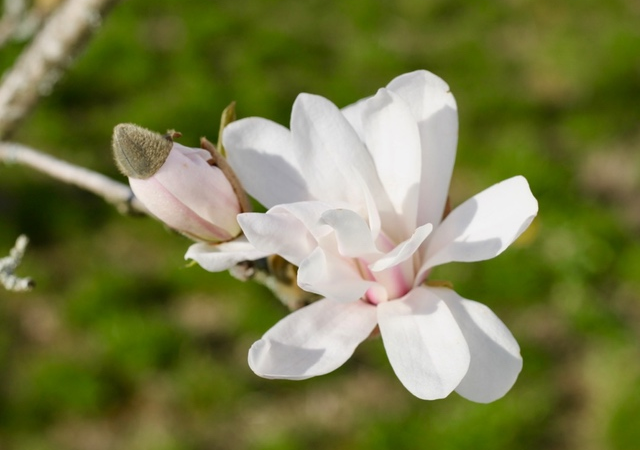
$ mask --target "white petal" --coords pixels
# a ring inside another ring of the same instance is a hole
[[[308,200],[312,200],[305,179],[298,168],[290,131],[283,126],[262,118],[248,118],[233,122],[224,129],[223,140],[227,153],[228,160],[248,193],[268,208],[277,204]]]
[[[500,254],[527,228],[537,213],[538,205],[530,190],[526,179],[521,176],[516,176],[495,185],[476,195],[453,210],[441,224],[431,234],[426,254],[425,263],[421,269],[422,273],[434,266],[453,261],[464,262],[478,261],[492,258]]]
[[[376,324],[376,316],[375,307],[360,301],[342,303],[327,299],[322,299],[287,316],[270,329],[264,336],[251,347],[248,359],[250,367],[257,375],[267,378],[274,378],[300,380],[328,373],[341,366],[353,353],[355,349],[373,330]]]
[[[317,245],[316,241],[301,221],[289,213],[246,213],[238,216],[238,220],[249,242],[258,249],[269,254],[277,254],[293,264],[297,265],[312,252]]]
[[[377,249],[373,240],[372,233],[366,221],[359,215],[353,211],[346,209],[333,209],[325,212],[322,216],[321,220],[335,230],[338,247],[340,254],[347,257],[358,258],[364,258],[371,257],[380,253]]]
[[[418,125],[422,150],[422,162],[419,201],[418,224],[431,223],[435,226],[441,221],[447,197],[455,159],[458,130],[457,108],[455,100],[446,82],[430,72],[424,71],[417,71],[395,78],[387,87],[407,103]]]
[[[363,297],[368,289],[378,285],[375,281],[363,280],[354,260],[344,258],[339,255],[334,255],[318,247],[300,264],[298,272],[298,285],[304,290],[318,294],[322,296],[345,302],[354,301]]]
[[[349,204],[337,203],[330,203],[318,201],[309,201],[307,202],[302,202],[278,205],[267,212],[270,213],[284,213],[289,214],[297,218],[315,238],[320,238],[331,232],[331,228],[321,220],[322,215],[327,211],[339,208],[348,208]]]
[[[303,259],[309,255],[317,245],[317,240],[331,232],[331,228],[320,219],[326,211],[345,205],[337,204],[332,204],[316,201],[309,201],[278,205],[272,208],[265,214],[261,213],[247,213],[239,215],[237,219],[249,241],[257,248],[263,251],[280,255],[295,265],[299,265]]]
[[[376,240],[381,230],[381,218],[376,203],[376,199],[374,199],[370,191],[363,189],[363,192],[365,196],[366,209],[367,213],[368,222],[372,237]]]
[[[185,255],[185,259],[191,259],[197,262],[203,268],[208,271],[215,272],[226,270],[238,263],[244,261],[251,261],[265,257],[269,254],[258,250],[253,245],[248,242],[243,235],[231,241],[215,245],[210,245],[202,243],[198,243],[191,245]]]
[[[341,109],[341,111],[359,137],[362,142],[366,141],[365,140],[365,134],[362,119],[363,121],[363,113],[366,107],[367,103],[372,97],[367,97],[356,102]]]
[[[417,229],[409,239],[395,247],[393,250],[368,267],[375,272],[381,271],[394,266],[406,260],[412,256],[422,243],[429,235],[434,227],[430,224],[425,224]]]
[[[327,201],[344,201],[356,207],[364,207],[365,203],[361,188],[365,186],[370,189],[374,197],[382,193],[373,162],[369,154],[351,126],[336,106],[322,97],[308,94],[300,94],[294,103],[291,119],[291,129],[298,162],[313,197]]]
[[[416,288],[402,299],[387,302],[377,305],[379,327],[387,354],[395,373],[406,388],[417,397],[429,400],[446,397],[458,386],[468,369],[470,361],[469,349],[463,335],[452,314],[444,302],[425,288]]]
[[[476,402],[485,403],[491,402],[500,398],[508,392],[515,382],[522,368],[522,360],[519,347],[514,337],[501,320],[486,306],[477,302],[462,298],[452,290],[441,288],[428,288],[437,295],[444,300],[456,319],[469,346],[471,357],[469,369],[465,377],[456,389],[457,393],[468,399]]]
[[[398,234],[399,230],[384,226],[384,231],[398,242],[407,238],[416,227],[417,209],[422,157],[419,134],[415,119],[404,101],[387,89],[380,89],[377,94],[366,102],[362,117],[365,141],[366,145],[374,160],[378,175],[396,214],[402,221],[391,227],[404,227],[403,234]]]

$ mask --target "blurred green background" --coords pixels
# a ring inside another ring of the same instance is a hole
[[[341,107],[373,93],[400,73],[426,68],[446,79],[457,99],[460,113],[460,141],[451,194],[454,205],[507,176],[525,175],[540,203],[540,214],[529,232],[499,258],[482,263],[448,265],[435,276],[452,280],[458,293],[489,305],[507,324],[521,345],[525,368],[508,396],[487,406],[472,403],[455,395],[432,403],[413,398],[393,375],[380,341],[365,342],[347,364],[328,376],[297,382],[261,380],[245,364],[248,346],[287,312],[265,288],[186,266],[182,258],[189,242],[150,219],[121,216],[101,199],[23,167],[0,165],[0,256],[5,256],[19,233],[27,233],[32,242],[19,274],[34,276],[39,286],[29,294],[0,292],[0,449],[185,449],[503,449],[633,449],[640,440],[640,4],[634,0],[500,0],[493,2],[398,0],[286,1],[220,0],[215,2],[131,0],[117,5],[83,55],[14,135],[14,140],[123,180],[110,161],[110,134],[114,124],[130,121],[161,132],[171,127],[183,132],[182,144],[195,146],[202,134],[216,140],[219,113],[233,99],[241,116],[259,115],[287,125],[294,96],[303,91],[324,95]],[[0,52],[2,70],[8,68],[24,44],[14,43]]]

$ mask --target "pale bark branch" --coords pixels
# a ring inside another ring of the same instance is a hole
[[[0,89],[0,139],[6,138],[35,105],[40,97],[51,92],[52,87],[75,58],[98,28],[103,17],[118,0],[67,0],[50,17],[45,25],[29,46],[21,55],[13,67],[4,75]]]
[[[20,235],[16,241],[15,245],[10,251],[9,256],[0,259],[0,284],[6,289],[10,291],[21,292],[31,290],[35,284],[30,277],[19,277],[14,274],[14,272],[19,265],[24,255],[28,242],[28,238],[24,235]]]
[[[10,41],[26,41],[39,31],[43,23],[61,0],[41,0],[33,2],[28,2],[25,0],[4,0],[4,6],[3,15],[0,21],[0,49]]]
[[[1,142],[0,147],[0,162],[21,164],[37,170],[65,183],[69,183],[93,193],[103,198],[108,202],[116,205],[119,211],[126,213],[136,212],[148,214],[148,211],[140,201],[136,198],[128,185],[118,182],[106,176],[83,167],[77,166],[25,146],[15,143]]]
[[[0,20],[0,47],[4,45],[9,39],[15,35],[16,31],[22,24],[27,9],[25,0],[4,0],[4,9],[2,18]]]

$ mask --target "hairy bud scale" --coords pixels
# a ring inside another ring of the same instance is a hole
[[[173,142],[170,136],[164,136],[134,124],[125,123],[117,125],[114,129],[112,144],[115,162],[120,171],[127,177],[139,179],[146,179],[154,175],[164,164],[173,146]]]

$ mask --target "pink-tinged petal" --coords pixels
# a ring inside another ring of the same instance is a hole
[[[456,103],[447,83],[432,73],[425,71],[418,71],[398,76],[386,87],[405,101],[409,107],[418,125],[422,150],[422,160],[419,201],[418,224],[431,223],[437,226],[441,221],[446,202],[455,159],[458,133],[458,120]]]
[[[316,198],[331,202],[336,201],[344,201],[356,207],[364,207],[365,203],[362,191],[363,186],[370,190],[374,198],[386,196],[377,178],[375,167],[368,152],[349,123],[335,105],[322,97],[308,94],[300,94],[294,103],[291,118],[291,131],[299,165],[308,184],[310,192]]]
[[[226,241],[238,235],[241,230],[235,218],[241,209],[239,200],[225,174],[217,167],[211,167],[207,161],[210,157],[209,153],[203,150],[190,148],[174,143],[162,166],[151,176],[144,179],[130,178],[130,185],[135,195],[148,209],[152,214],[171,227],[196,240],[208,242]]]
[[[260,118],[248,118],[233,122],[224,129],[223,142],[227,152],[227,158],[247,192],[268,208],[281,203],[303,201],[312,199],[305,180],[298,167],[290,131],[284,127],[268,120]]]
[[[256,249],[253,245],[248,242],[243,235],[231,241],[215,245],[210,245],[202,243],[198,243],[191,245],[185,255],[185,259],[191,259],[197,262],[203,268],[208,271],[215,272],[226,270],[238,263],[244,261],[250,261],[259,259],[268,256],[268,253]]]
[[[410,239],[398,245],[383,257],[374,263],[368,266],[372,277],[386,287],[388,298],[396,299],[405,295],[413,286],[415,275],[415,269],[413,256],[428,236],[432,229],[432,224],[425,224],[416,230]]]
[[[468,370],[470,362],[469,348],[462,333],[454,317],[444,301],[425,288],[416,288],[402,299],[383,303],[377,305],[378,321],[383,342],[390,362],[396,374],[405,387],[414,395],[422,399],[432,400],[446,397],[458,386]]]
[[[412,257],[415,252],[429,235],[434,227],[430,224],[426,224],[417,228],[411,237],[394,248],[393,250],[368,267],[374,272],[378,272],[397,265]]]
[[[164,164],[153,177],[169,191],[179,201],[183,203],[196,214],[205,220],[227,230],[233,230],[236,235],[240,230],[235,218],[240,211],[239,201],[231,185],[219,168],[210,166],[207,161],[210,157],[207,152],[200,149],[193,149],[174,143],[173,148]]]
[[[258,213],[246,213],[238,216],[238,220],[249,242],[262,251],[271,254],[278,254],[293,264],[298,265],[317,246],[317,242],[301,221],[287,212],[278,213],[271,212],[266,214]]]
[[[422,158],[419,132],[414,117],[404,101],[387,89],[380,89],[377,94],[366,102],[362,116],[365,143],[374,161],[381,182],[390,200],[394,211],[401,220],[384,227],[384,232],[398,242],[407,238],[416,226],[419,187],[421,172],[421,162]]]
[[[155,177],[145,179],[130,178],[129,182],[134,195],[141,200],[153,215],[170,227],[197,241],[214,242],[225,241],[231,239],[240,232],[239,226],[236,222],[237,230],[232,234],[199,216],[164,187]]]
[[[354,258],[362,258],[367,259],[380,254],[375,245],[370,228],[364,219],[359,215],[353,211],[346,209],[334,209],[325,212],[320,219],[334,229],[339,252],[342,256]]]
[[[452,261],[467,262],[486,260],[497,256],[509,246],[529,225],[537,213],[538,205],[525,178],[521,176],[516,176],[495,185],[476,195],[453,210],[431,235],[421,273],[425,273],[429,268]]]
[[[445,301],[460,327],[470,349],[471,359],[468,372],[456,389],[457,393],[470,400],[482,403],[489,403],[502,397],[509,391],[515,382],[522,368],[522,360],[519,347],[514,337],[501,320],[486,306],[477,302],[462,298],[452,290],[441,288],[427,288]]]
[[[364,280],[354,260],[344,258],[339,255],[334,255],[318,247],[300,264],[298,272],[298,285],[304,290],[326,297],[345,302],[354,301],[363,297],[367,290],[379,284],[373,281]]]
[[[275,325],[258,341],[250,349],[248,359],[250,368],[258,375],[265,378],[301,380],[331,372],[346,362],[360,343],[370,335],[376,324],[376,314],[375,307],[360,301],[343,303],[328,299],[323,299],[290,314]]]

